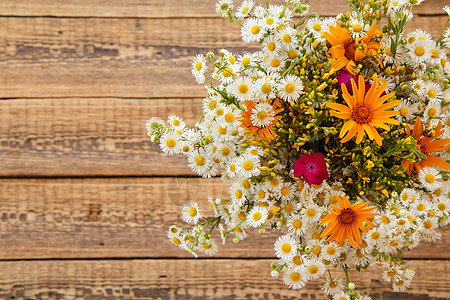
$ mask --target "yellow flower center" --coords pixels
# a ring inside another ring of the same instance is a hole
[[[243,232],[241,228],[240,227],[236,227],[235,230],[235,232],[240,233],[242,233]]]
[[[427,208],[426,207],[423,203],[421,203],[417,206],[417,210],[422,211],[423,211]]]
[[[416,52],[414,53],[418,56],[423,56],[425,52],[425,51],[423,47],[417,47],[414,52]]]
[[[267,83],[264,83],[261,88],[261,91],[265,94],[269,94],[272,90],[271,86]]]
[[[204,165],[206,160],[205,161],[205,157],[201,156],[197,156],[199,157],[196,157],[195,161],[197,165],[201,166]]]
[[[251,29],[251,33],[255,35],[257,35],[260,31],[260,27],[258,25],[254,25]]]
[[[230,172],[234,172],[236,168],[236,165],[234,164],[230,164],[229,168]]]
[[[274,21],[272,18],[267,18],[265,22],[266,24],[271,25],[275,22]]]
[[[316,31],[320,31],[322,28],[321,24],[320,23],[316,23],[313,25],[313,29]]]
[[[181,241],[176,237],[174,237],[173,236],[172,241],[175,245],[180,245],[181,243]]]
[[[435,107],[431,107],[428,112],[429,116],[432,117],[436,116],[437,112],[437,109]]]
[[[267,46],[268,50],[270,51],[274,51],[276,47],[275,43],[273,42],[269,42]]]
[[[441,202],[442,203],[439,203],[437,207],[438,207],[439,210],[444,211],[446,208],[446,204]]]
[[[243,164],[243,168],[248,171],[251,170],[252,170],[253,166],[253,163],[250,161],[245,161]]]
[[[291,252],[291,245],[288,243],[283,243],[281,246],[281,251],[286,254]]]
[[[333,289],[337,287],[337,283],[334,281],[333,281],[328,284],[329,288]]]
[[[281,63],[279,59],[277,58],[273,58],[271,61],[271,66],[276,68],[276,67],[280,66],[280,62]]]
[[[317,266],[313,265],[308,268],[308,272],[311,274],[313,274],[313,275],[318,273],[319,269]]]
[[[293,272],[290,276],[291,281],[296,282],[300,281],[301,278],[299,273],[295,272]]]
[[[245,66],[249,64],[250,62],[250,58],[247,57],[242,60],[242,65]]]
[[[437,58],[439,55],[439,51],[436,49],[431,49],[432,58]]]
[[[249,7],[246,7],[242,8],[241,14],[242,13],[243,14],[247,14],[250,8]]]
[[[287,204],[285,207],[285,211],[289,213],[290,212],[293,210],[293,205],[291,204]]]
[[[408,109],[406,107],[402,107],[399,111],[399,112],[402,117],[406,117],[408,114]]]
[[[391,223],[390,222],[390,219],[386,216],[384,214],[381,218],[382,223],[387,224]]]
[[[360,124],[365,124],[369,123],[372,119],[372,112],[366,106],[362,105],[363,106],[359,106],[353,109],[352,114],[352,119],[356,122]]]
[[[250,184],[248,180],[244,180],[243,182],[242,180],[242,185],[245,189],[249,189],[250,188]]]
[[[289,43],[291,42],[291,38],[290,35],[286,34],[284,34],[283,37],[283,41],[288,44]]]
[[[293,264],[300,265],[303,263],[302,257],[301,259],[301,256],[298,256],[298,255],[294,257],[292,261],[295,263]]]
[[[257,212],[253,214],[253,217],[252,217],[254,221],[259,221],[261,219],[262,215],[260,212]]]
[[[234,121],[235,117],[233,113],[227,113],[225,116],[225,118],[226,122],[230,123]]]
[[[333,204],[337,203],[337,198],[334,194],[333,196],[330,196],[329,201],[332,205]]]
[[[408,43],[411,44],[414,42],[415,42],[416,38],[414,36],[412,37],[411,37],[408,39]]]
[[[235,196],[237,199],[241,199],[243,194],[241,190],[236,190],[235,192]]]
[[[229,148],[223,148],[221,151],[222,156],[225,156],[226,157],[230,155],[231,151]]]
[[[297,56],[297,52],[294,50],[292,50],[287,53],[289,54],[287,54],[290,59],[295,59]]]
[[[238,216],[240,220],[244,220],[246,216],[244,212],[240,212],[238,215]]]
[[[188,145],[184,145],[182,149],[183,152],[188,152],[190,149]]]
[[[361,32],[362,30],[362,26],[359,24],[355,24],[353,27],[353,31],[356,32]]]
[[[278,179],[274,178],[271,180],[270,181],[271,186],[275,187],[279,185],[279,183]]]
[[[206,250],[210,249],[212,246],[210,245],[202,244],[202,247]]]
[[[262,190],[261,189],[258,193],[258,197],[261,199],[264,199],[265,197],[265,192]]]
[[[302,226],[302,222],[299,220],[294,220],[293,223],[293,227],[297,229],[301,228]]]
[[[314,246],[313,249],[313,253],[317,255],[320,255],[321,251],[321,247],[317,246]]]
[[[336,249],[333,247],[328,247],[327,250],[327,254],[331,256],[335,254],[336,253]]]
[[[228,3],[223,3],[220,5],[220,9],[223,10],[227,10],[228,8]]]
[[[307,210],[307,215],[310,217],[314,217],[316,214],[316,210],[312,208],[311,208]]]
[[[232,70],[230,68],[226,68],[222,71],[222,75],[225,77],[230,77],[232,74]]]
[[[320,240],[320,234],[319,233],[315,233],[312,235],[312,239],[319,240]]]
[[[431,184],[432,182],[433,184],[435,182],[435,178],[433,174],[426,174],[425,179],[426,182]]]
[[[267,117],[267,113],[265,111],[261,111],[257,113],[257,118],[260,120],[265,120]]]
[[[220,134],[224,135],[227,133],[227,129],[228,128],[224,127],[219,126],[218,130]]]
[[[374,232],[371,234],[371,238],[374,240],[378,240],[380,237],[380,233],[378,232]]]
[[[435,98],[436,96],[436,92],[435,91],[430,89],[427,93],[427,95],[431,98]]]
[[[241,84],[238,89],[239,91],[239,93],[244,94],[246,94],[249,90],[248,84],[247,86],[246,84]]]
[[[288,188],[287,187],[283,187],[281,190],[281,194],[284,196],[290,195],[289,194],[290,192]]]
[[[176,143],[175,139],[171,138],[170,138],[166,141],[166,145],[170,148],[171,148],[175,147]]]
[[[217,105],[217,101],[213,100],[209,102],[208,106],[212,111]]]
[[[433,227],[433,225],[431,221],[428,221],[424,222],[424,227],[425,229],[429,229]]]
[[[197,215],[197,211],[196,208],[192,207],[193,208],[190,208],[188,212],[191,217],[195,217]]]
[[[229,56],[228,59],[231,64],[234,65],[235,63],[236,62],[234,57],[233,56]]]
[[[198,71],[200,71],[202,67],[202,63],[199,61],[197,61],[195,65],[195,69]]]
[[[295,90],[295,85],[292,83],[290,83],[286,85],[285,90],[288,93],[293,93]]]

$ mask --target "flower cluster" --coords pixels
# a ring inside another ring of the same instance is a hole
[[[298,290],[310,280],[324,278],[324,292],[336,299],[370,299],[356,291],[348,276],[348,269],[383,269],[383,278],[391,283],[395,291],[404,291],[410,284],[415,272],[402,259],[402,254],[414,248],[422,241],[434,241],[439,238],[438,227],[448,224],[450,211],[450,187],[446,185],[449,175],[450,119],[447,107],[450,100],[450,66],[445,51],[450,48],[450,28],[445,29],[435,42],[428,33],[418,29],[410,33],[404,33],[405,24],[412,18],[412,8],[423,0],[373,1],[349,0],[353,12],[330,18],[321,18],[298,0],[287,0],[285,5],[260,5],[248,0],[236,5],[230,0],[219,0],[215,8],[221,16],[241,26],[241,35],[244,42],[261,44],[261,51],[236,55],[224,49],[217,53],[198,54],[194,59],[191,70],[199,84],[207,83],[200,121],[191,129],[179,116],[169,116],[168,124],[156,117],[148,120],[146,127],[152,142],[158,143],[165,154],[185,154],[192,170],[205,178],[220,176],[229,189],[229,197],[225,199],[209,197],[212,215],[207,217],[193,200],[182,207],[183,220],[194,225],[188,228],[170,227],[168,236],[172,243],[196,256],[198,252],[214,255],[219,249],[212,232],[217,229],[223,242],[231,235],[234,243],[244,240],[252,227],[263,233],[268,229],[277,229],[282,233],[274,244],[274,251],[279,260],[271,264],[271,275],[277,278],[281,272],[285,285]],[[341,268],[346,276],[344,281],[331,273]],[[385,15],[388,20],[386,26],[378,24]],[[445,10],[450,15],[450,8],[446,5]]]

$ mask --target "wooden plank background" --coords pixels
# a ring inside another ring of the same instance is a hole
[[[227,192],[218,179],[204,180],[194,176],[186,165],[184,157],[166,157],[146,136],[144,123],[151,115],[165,117],[173,113],[183,116],[190,126],[198,120],[204,90],[190,74],[191,59],[195,54],[227,48],[236,53],[258,49],[241,42],[238,26],[216,17],[212,0],[35,0],[1,0],[0,5],[0,299],[325,299],[319,281],[312,281],[301,291],[288,290],[280,280],[269,278],[269,264],[274,258],[272,244],[277,236],[275,232],[262,235],[251,231],[251,237],[239,244],[227,243],[215,258],[194,259],[169,244],[165,237],[166,228],[172,224],[182,224],[179,209],[186,200],[194,199],[206,210],[206,196],[226,196]],[[408,293],[397,294],[375,273],[351,273],[352,279],[361,290],[371,293],[374,299],[450,299],[450,228],[442,229],[443,239],[435,244],[425,244],[405,255],[418,272]],[[437,37],[447,17],[441,8],[448,0],[428,0],[415,9],[416,18],[408,26],[409,30],[419,27]],[[327,16],[347,11],[346,0],[311,1],[311,10]]]

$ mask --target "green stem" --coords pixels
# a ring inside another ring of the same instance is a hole
[[[328,271],[327,269],[330,279],[330,281],[333,281],[333,279],[329,268]]]
[[[285,72],[281,75],[280,79],[284,77],[296,66],[299,61],[298,58],[296,58]]]
[[[346,278],[347,284],[347,286],[350,282],[348,272],[348,267],[345,265],[341,267],[343,268]]]
[[[445,24],[442,29],[440,36],[441,37],[437,40],[436,44],[438,44],[442,41],[443,37],[443,33],[446,28],[447,25],[450,19],[450,18],[449,16]]]
[[[287,1],[282,12],[280,14],[280,18],[284,17],[285,10],[286,10],[291,1],[292,0],[288,0],[290,1]]]

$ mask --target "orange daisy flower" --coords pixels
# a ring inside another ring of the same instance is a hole
[[[365,232],[367,232],[375,226],[369,219],[375,217],[379,213],[370,213],[370,211],[377,207],[367,207],[369,203],[367,202],[359,202],[352,205],[346,197],[341,198],[336,196],[339,206],[331,205],[330,213],[320,221],[319,225],[329,223],[325,229],[321,232],[320,239],[331,234],[327,241],[332,241],[336,240],[338,244],[342,246],[347,237],[350,243],[353,248],[357,248],[356,242],[360,245],[362,245],[361,235],[359,229]],[[367,221],[368,227],[362,224]]]
[[[422,159],[419,163],[414,163],[410,162],[405,159],[401,162],[407,172],[410,174],[414,167],[419,173],[422,168],[427,167],[431,167],[435,166],[445,170],[449,170],[450,166],[447,162],[440,158],[429,154],[432,152],[437,152],[445,150],[449,148],[450,139],[435,140],[444,133],[441,121],[434,130],[435,132],[434,137],[422,136],[423,130],[423,125],[421,119],[417,117],[412,133],[409,126],[406,128],[408,135],[414,138],[417,142],[416,149],[425,155],[427,159]]]
[[[380,45],[377,41],[370,41],[374,36],[382,34],[380,33],[382,32],[376,29],[376,23],[373,23],[366,34],[360,38],[354,39],[353,40],[346,29],[339,26],[329,26],[330,33],[326,32],[323,33],[324,36],[333,47],[330,50],[331,55],[335,60],[332,64],[331,68],[333,68],[337,71],[345,67],[351,73],[355,74],[355,63],[365,58],[366,56],[376,54]]]
[[[251,132],[256,134],[270,142],[272,140],[276,137],[276,135],[273,130],[273,125],[282,117],[276,115],[283,111],[283,108],[278,108],[280,102],[278,98],[274,100],[273,105],[270,105],[270,102],[261,102],[257,105],[252,101],[245,101],[245,103],[247,110],[242,113],[241,123],[240,127],[244,127]],[[258,108],[262,106],[262,110]]]
[[[358,79],[358,88],[353,78],[351,81],[353,92],[351,96],[344,84],[341,84],[344,99],[348,106],[336,103],[327,103],[327,106],[333,109],[329,113],[338,118],[348,120],[342,127],[339,137],[342,138],[341,143],[345,143],[357,134],[356,143],[359,144],[366,132],[370,140],[375,140],[380,147],[382,144],[382,140],[375,127],[379,127],[388,131],[390,130],[386,124],[400,125],[398,121],[390,118],[397,115],[399,111],[385,111],[401,103],[400,99],[384,103],[393,96],[394,92],[380,97],[387,87],[387,83],[383,83],[380,87],[377,88],[379,79],[375,78],[371,87],[367,93],[365,91],[365,84],[363,76],[360,75]]]

